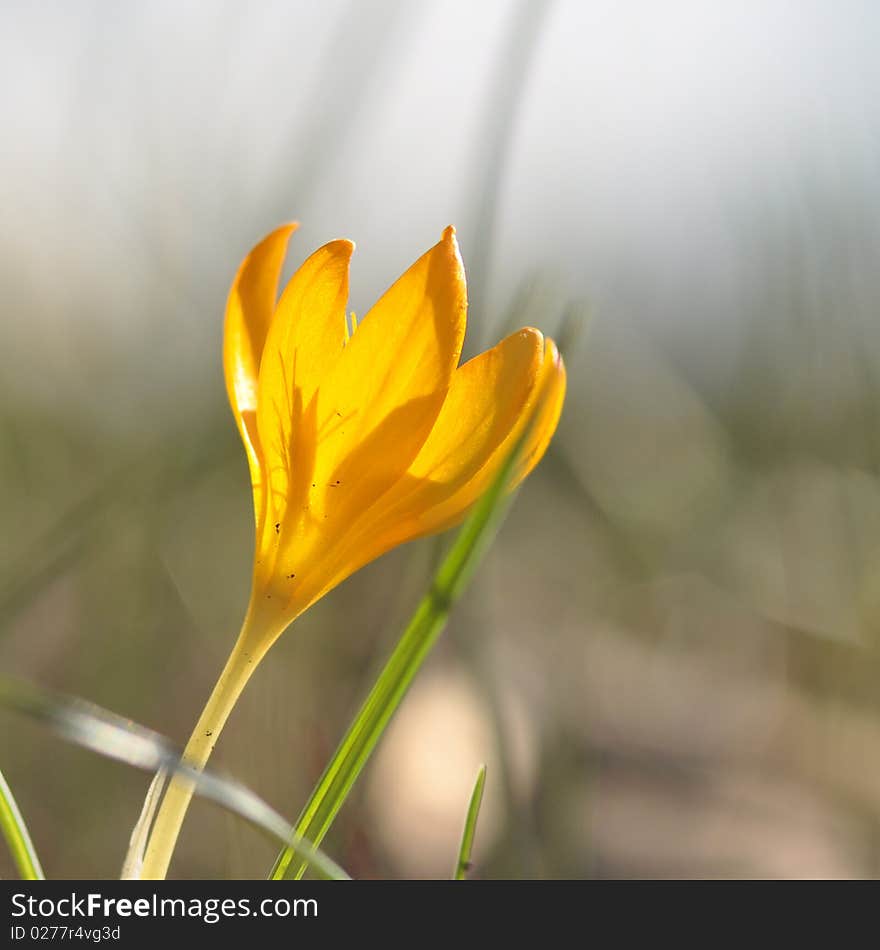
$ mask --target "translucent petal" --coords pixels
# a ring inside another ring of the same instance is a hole
[[[340,357],[321,382],[318,392],[316,457],[309,502],[310,515],[320,522],[351,518],[377,502],[381,495],[406,472],[431,430],[442,406],[460,354],[466,319],[466,286],[453,230],[447,229],[442,240],[418,260],[382,297],[359,324]]]
[[[565,372],[553,340],[545,341],[539,331],[527,327],[459,369],[436,426],[404,482],[394,492],[393,505],[381,515],[385,529],[377,533],[377,542],[390,546],[411,538],[440,531],[457,524],[491,483],[533,414],[537,412],[510,488],[514,488],[541,459],[558,421],[564,394]]]
[[[261,356],[276,304],[278,284],[289,238],[299,225],[290,223],[275,230],[254,247],[242,263],[231,288],[226,307],[223,354],[225,380],[229,399],[247,454],[255,495],[255,510],[259,509],[258,501],[259,487],[262,483],[260,450],[256,424],[257,384]]]
[[[257,419],[270,493],[266,523],[284,522],[288,508],[307,490],[316,451],[315,392],[342,354],[345,340],[345,310],[348,294],[350,260],[354,247],[352,242],[341,240],[329,243],[314,253],[297,271],[284,291],[266,340],[259,373]]]
[[[531,417],[536,413],[514,480],[513,488],[539,462],[557,425],[564,397],[565,372],[555,344],[530,327],[514,334],[458,369],[434,428],[405,476],[351,526],[347,538],[325,551],[321,570],[329,581],[326,591],[353,571],[400,543],[450,528],[459,522],[491,483]]]

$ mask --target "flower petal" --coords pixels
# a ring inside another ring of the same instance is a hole
[[[557,427],[564,401],[566,386],[566,376],[564,364],[553,340],[546,337],[541,370],[519,420],[472,478],[434,507],[424,511],[406,527],[396,533],[400,536],[390,543],[395,545],[411,539],[448,530],[461,522],[478,499],[489,487],[526,426],[530,428],[508,487],[512,491],[522,482],[541,460]]]
[[[441,241],[419,259],[392,285],[363,318],[346,347],[344,356],[321,390],[329,396],[324,415],[337,411],[354,410],[359,415],[351,432],[368,432],[395,408],[410,400],[448,386],[460,356],[466,321],[466,284],[454,229],[447,228]]]
[[[565,397],[567,381],[565,366],[555,342],[547,337],[540,385],[543,391],[539,396],[540,401],[534,423],[520,456],[517,469],[514,474],[512,487],[516,487],[533,470],[543,457],[555,432],[561,415]]]
[[[348,294],[350,259],[355,246],[350,241],[338,240],[319,248],[296,272],[283,293],[265,343],[259,375],[257,399],[257,423],[271,489],[269,502],[270,520],[282,522],[293,494],[303,494],[314,463],[316,434],[314,395],[319,385],[342,356],[345,337],[345,310]]]
[[[226,307],[223,350],[224,372],[228,396],[246,451],[256,498],[261,478],[260,451],[256,428],[257,384],[261,356],[276,303],[278,283],[289,238],[299,225],[291,222],[272,232],[250,252],[241,265],[231,288]]]
[[[319,444],[309,505],[313,516],[323,520],[353,516],[373,504],[406,471],[428,435],[442,406],[460,354],[466,322],[466,286],[454,230],[448,227],[441,241],[420,258],[381,298],[360,323],[341,356],[323,380],[318,391],[317,436]]]
[[[380,512],[385,529],[373,532],[378,546],[385,550],[404,541],[448,529],[461,521],[490,484],[527,425],[532,425],[512,480],[511,489],[521,482],[540,460],[558,423],[565,392],[565,370],[554,342],[533,328],[525,328],[459,369],[436,425],[403,482],[395,488],[393,504]]]
[[[419,487],[420,502],[424,508],[441,501],[475,475],[511,431],[523,413],[541,370],[544,340],[540,332],[527,328],[513,334],[494,347],[471,360],[456,371],[446,400],[432,432],[407,473]]]
[[[323,552],[319,572],[328,583],[323,589],[313,591],[316,599],[361,566],[402,542],[448,529],[461,521],[490,483],[536,412],[511,488],[518,484],[539,461],[556,427],[564,398],[565,372],[555,344],[530,327],[513,334],[493,348],[468,362],[457,371],[432,431],[404,477],[351,524],[347,537]]]

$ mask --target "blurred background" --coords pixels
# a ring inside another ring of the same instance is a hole
[[[868,0],[717,3],[584,0],[333,0],[286,2],[4,2],[0,7],[0,286],[0,670],[91,700],[184,742],[229,650],[246,606],[252,550],[248,472],[223,389],[220,354],[224,297],[241,258],[261,235],[293,216],[304,224],[291,243],[289,270],[331,237],[356,239],[350,307],[359,313],[453,222],[470,278],[469,355],[528,322],[562,339],[571,386],[560,431],[325,844],[355,877],[449,876],[477,764],[488,762],[487,799],[477,833],[474,877],[859,877],[880,875],[880,77],[880,9]],[[446,538],[411,544],[357,574],[295,624],[256,674],[217,748],[214,763],[244,781],[282,813],[294,818],[425,586]],[[0,710],[0,765],[17,797],[50,877],[116,877],[150,777],[64,744],[40,726]],[[186,824],[172,874],[185,877],[264,877],[277,850],[253,830],[208,804],[195,805]],[[14,873],[2,848],[0,876]]]

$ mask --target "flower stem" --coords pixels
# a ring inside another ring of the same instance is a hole
[[[257,630],[253,620],[253,613],[249,611],[236,643],[189,740],[183,754],[183,762],[200,772],[205,766],[231,711],[248,681],[273,640],[262,626]],[[140,875],[141,879],[164,879],[195,787],[193,779],[178,774],[173,777],[157,814],[148,842]]]

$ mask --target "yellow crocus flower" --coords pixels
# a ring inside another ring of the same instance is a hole
[[[330,242],[306,259],[277,300],[277,289],[289,238],[297,226],[291,223],[269,234],[243,261],[229,295],[225,320],[224,367],[228,397],[246,449],[253,490],[256,538],[251,600],[242,632],[185,752],[188,762],[201,770],[231,709],[261,657],[298,615],[355,571],[398,544],[457,525],[489,485],[526,426],[530,426],[514,483],[524,478],[542,456],[557,425],[565,393],[565,369],[554,342],[530,327],[518,331],[459,367],[467,310],[464,270],[453,227],[391,286],[351,333],[346,318],[349,265],[354,245],[346,239]],[[191,782],[173,780],[159,813],[144,861],[143,877],[163,877],[192,791]]]

